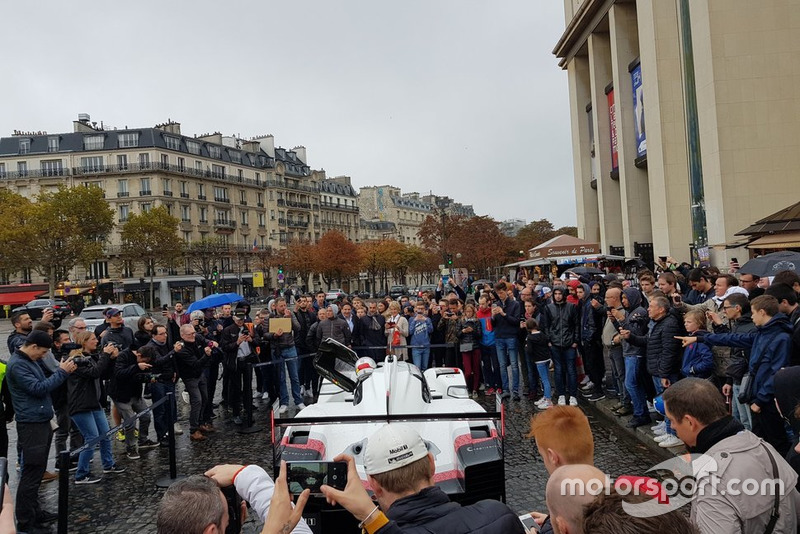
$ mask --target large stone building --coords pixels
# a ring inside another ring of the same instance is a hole
[[[91,122],[88,115],[80,115],[71,133],[18,132],[12,137],[0,138],[0,185],[32,199],[41,191],[55,190],[59,185],[101,187],[119,222],[106,244],[107,257],[87,270],[78,266],[73,274],[74,280],[103,279],[124,280],[123,292],[142,290],[141,272],[132,272],[114,260],[120,252],[119,228],[132,213],[145,213],[157,206],[163,206],[179,220],[180,237],[188,242],[218,238],[237,251],[280,249],[293,239],[314,240],[320,238],[320,183],[326,182],[324,171],[312,171],[306,162],[305,147],[289,149],[275,147],[272,135],[245,140],[216,133],[194,137],[182,135],[179,123],[170,121],[151,128],[104,129]],[[201,290],[184,291],[200,285],[188,262],[181,268],[157,273],[161,301],[195,297]],[[250,276],[242,278],[242,272],[252,271],[251,265],[232,265],[232,258],[224,258],[219,266],[226,288],[246,290]],[[357,214],[350,223],[358,231]]]
[[[344,234],[350,241],[357,242],[359,238],[359,224],[360,220],[357,200],[358,196],[351,184],[350,176],[339,176],[319,181],[320,200],[319,211],[319,225],[322,233],[332,230],[336,230]]]
[[[704,259],[710,246],[711,263],[722,266],[732,257],[747,258],[747,251],[720,246],[737,241],[733,234],[799,198],[797,170],[800,165],[800,93],[795,89],[800,78],[799,0],[636,0],[564,0],[567,27],[553,50],[568,78],[579,237],[600,242],[603,252],[646,257],[671,255],[680,260],[689,260],[691,247]]]

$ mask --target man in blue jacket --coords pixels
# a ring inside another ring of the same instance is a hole
[[[753,322],[756,326],[756,331],[748,333],[708,334],[689,337],[680,337],[684,347],[696,341],[717,345],[750,349],[749,372],[753,378],[752,393],[749,403],[752,414],[753,432],[768,442],[784,457],[790,446],[784,427],[784,422],[775,405],[774,398],[774,375],[782,368],[790,364],[792,326],[787,317],[779,311],[779,304],[776,298],[768,295],[762,295],[751,302]]]
[[[58,369],[47,379],[39,362],[52,346],[52,339],[46,332],[32,331],[26,338],[22,346],[16,349],[9,360],[6,377],[14,406],[19,445],[24,459],[21,472],[15,507],[18,532],[50,532],[41,528],[41,524],[57,520],[57,514],[42,510],[38,496],[38,492],[46,467],[53,434],[50,423],[54,415],[50,392],[58,388],[77,367],[72,360],[61,362]]]

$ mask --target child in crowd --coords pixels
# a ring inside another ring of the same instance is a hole
[[[711,348],[708,344],[697,341],[686,346],[684,351],[681,371],[684,377],[694,377],[706,379],[712,376],[714,368],[713,355]],[[704,314],[701,310],[688,310],[684,316],[684,324],[688,336],[705,335],[707,333],[703,327],[706,323],[706,318]]]
[[[539,330],[538,323],[535,319],[531,318],[526,321],[526,326],[528,333],[525,342],[525,357],[527,358],[529,367],[535,365],[541,380],[543,389],[543,397],[539,401],[535,403],[536,407],[543,410],[553,406],[551,397],[552,393],[549,377],[550,357],[550,353],[547,340],[542,332]]]
[[[464,307],[464,313],[458,324],[458,328],[459,350],[461,354],[466,383],[469,391],[473,398],[477,397],[480,384],[480,374],[481,352],[479,344],[481,337],[481,323],[476,314],[476,310],[474,305],[470,303]]]
[[[428,317],[425,302],[420,301],[414,306],[415,314],[409,318],[409,324],[410,340],[412,361],[414,365],[424,372],[428,367],[430,355],[430,337],[434,330],[432,320]]]

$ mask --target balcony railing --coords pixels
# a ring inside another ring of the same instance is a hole
[[[63,168],[61,169],[36,169],[20,171],[6,171],[0,172],[0,179],[12,179],[34,177],[48,177],[71,176],[70,168]]]
[[[173,195],[173,193],[174,192],[165,190],[164,192],[163,190],[163,195],[165,196],[172,197]]]
[[[214,226],[217,228],[226,229],[230,229],[232,230],[236,228],[236,221],[228,220],[220,220],[218,219],[214,221]]]
[[[318,188],[314,186],[309,186],[297,184],[290,184],[284,181],[266,180],[262,182],[266,187],[291,189],[293,190],[309,192],[318,192]]]
[[[336,203],[321,201],[320,203],[320,207],[326,209],[336,209],[354,212],[360,211],[357,206],[344,205]]]
[[[287,221],[289,227],[292,228],[306,228],[309,226],[309,222],[291,220],[291,219]]]
[[[257,205],[257,207],[263,208],[264,207],[264,203],[262,202],[258,202]]]
[[[150,190],[140,190],[139,192],[139,196],[150,196],[152,195],[152,191]]]
[[[180,196],[182,198],[189,198],[189,193],[181,193]]]
[[[203,201],[207,200],[207,199],[206,195],[198,195],[198,200],[203,200]]]
[[[117,192],[117,197],[121,197],[119,198],[125,197],[129,197],[129,192],[127,191]]]
[[[215,202],[230,203],[230,199],[228,198],[220,197],[216,197],[215,195],[214,200]]]

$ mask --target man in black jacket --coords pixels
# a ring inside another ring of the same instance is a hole
[[[183,325],[180,329],[181,342],[175,354],[175,359],[178,375],[184,383],[190,398],[190,437],[192,441],[202,441],[206,439],[201,430],[208,432],[214,430],[208,425],[200,426],[206,418],[204,412],[207,402],[207,395],[206,378],[204,370],[211,360],[213,342],[207,342],[201,335],[197,334],[191,325]]]
[[[366,531],[378,534],[423,533],[435,532],[439,534],[494,533],[523,534],[525,530],[515,513],[502,502],[487,499],[468,506],[462,506],[449,500],[448,496],[434,483],[435,464],[433,455],[429,453],[423,440],[413,428],[407,425],[393,423],[385,425],[369,437],[364,455],[364,467],[378,505],[374,504],[361,482],[352,456],[340,455],[334,460],[348,462],[347,484],[342,492],[324,484],[321,489],[329,502],[342,505],[362,524]]]
[[[765,290],[765,294],[775,297],[779,303],[779,308],[780,312],[788,316],[793,328],[791,348],[791,366],[800,365],[800,304],[798,304],[798,295],[792,286],[784,283],[775,283]]]
[[[253,334],[245,324],[243,314],[238,311],[233,317],[233,324],[223,329],[220,339],[220,346],[224,355],[223,365],[227,372],[223,375],[228,377],[229,404],[232,411],[234,424],[241,425],[242,421],[240,416],[242,405],[242,393],[244,389],[244,382],[247,378],[247,361],[255,361],[256,354]]]
[[[295,333],[295,345],[299,355],[309,354],[314,352],[311,347],[307,342],[308,333],[312,325],[316,322],[317,318],[311,302],[311,295],[304,295],[298,298],[295,314],[300,325],[300,330]],[[314,368],[312,358],[306,358],[301,361],[300,366],[301,395],[304,396],[312,394],[316,396],[317,379],[317,374]]]
[[[177,436],[184,432],[177,426],[177,406],[175,394],[175,386],[177,379],[177,369],[174,355],[177,342],[173,345],[168,344],[169,333],[166,325],[156,325],[153,330],[152,340],[145,346],[152,346],[155,352],[151,372],[153,379],[151,386],[152,403],[154,404],[169,393],[173,394],[171,402],[167,401],[163,404],[156,406],[153,410],[153,419],[157,440],[162,446],[166,446],[168,433],[173,430]],[[173,428],[169,428],[167,410],[172,411]]]
[[[149,412],[138,418],[138,428],[139,432],[138,443],[135,435],[136,421],[132,419],[137,413],[146,410],[147,405],[142,396],[142,388],[144,383],[150,381],[151,358],[155,351],[148,350],[143,353],[131,350],[122,350],[116,360],[114,371],[114,377],[115,385],[112,396],[121,416],[126,422],[124,429],[127,457],[132,460],[139,459],[138,449],[146,449],[156,447],[160,444],[148,438],[151,419]]]
[[[552,301],[544,307],[542,313],[543,331],[548,341],[554,364],[556,391],[559,405],[566,405],[568,395],[570,405],[577,406],[577,370],[576,365],[579,322],[578,321],[578,310],[576,306],[566,301],[566,291],[561,285],[552,289]]]

